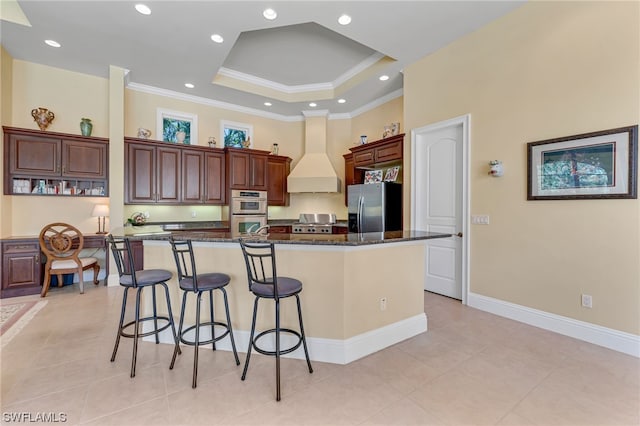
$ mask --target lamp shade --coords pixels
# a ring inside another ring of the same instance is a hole
[[[91,216],[94,217],[105,217],[109,216],[109,205],[99,204],[94,206]]]

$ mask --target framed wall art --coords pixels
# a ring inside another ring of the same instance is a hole
[[[220,140],[223,141],[223,147],[248,148],[252,146],[253,134],[253,126],[249,124],[235,122],[223,120],[221,120],[220,128],[221,130],[221,135]]]
[[[176,143],[197,145],[197,130],[198,126],[197,119],[197,115],[157,108],[157,134],[162,141]]]
[[[595,199],[637,198],[637,151],[638,125],[527,143],[528,176],[527,181],[527,200]]]

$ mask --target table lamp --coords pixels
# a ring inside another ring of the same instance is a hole
[[[105,217],[109,216],[109,206],[102,204],[98,204],[94,206],[91,217],[98,217],[98,230],[97,234],[106,234],[105,223]]]

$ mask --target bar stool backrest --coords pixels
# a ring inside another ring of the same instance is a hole
[[[246,266],[247,272],[249,290],[251,291],[254,284],[270,285],[273,289],[273,294],[274,298],[279,299],[278,293],[276,264],[275,247],[273,243],[250,243],[240,240],[240,242]]]
[[[170,241],[178,273],[178,282],[179,282],[186,278],[193,280],[193,287],[195,292],[199,292],[195,259],[191,240],[175,240],[172,235],[169,241]]]
[[[121,282],[124,282],[122,277],[126,278],[131,277],[132,287],[137,287],[133,251],[132,251],[129,238],[123,237],[114,237],[110,233],[107,237],[107,241],[111,248],[112,253],[117,267]],[[134,270],[134,274],[130,272]]]

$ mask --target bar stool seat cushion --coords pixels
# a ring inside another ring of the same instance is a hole
[[[302,291],[302,281],[288,277],[277,277],[278,293],[280,298],[291,296]],[[251,286],[251,291],[257,296],[269,298],[269,297],[273,297],[274,292],[273,285],[269,284],[262,284],[253,282]]]
[[[146,270],[136,271],[136,279],[138,287],[143,286],[153,285],[162,282],[166,282],[172,278],[172,273],[166,270],[158,269],[150,269]],[[122,275],[120,278],[120,284],[123,286],[133,286],[132,276],[130,275]]]
[[[206,291],[221,288],[227,285],[231,279],[229,275],[222,273],[206,273],[197,275],[198,291]],[[180,280],[180,288],[186,291],[197,291],[194,289],[193,278],[187,277]]]

